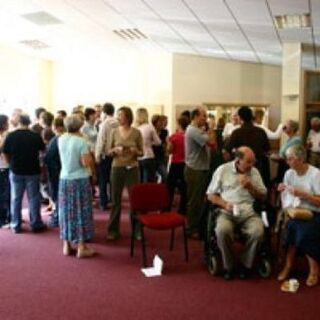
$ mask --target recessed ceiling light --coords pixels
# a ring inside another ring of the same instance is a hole
[[[56,24],[60,24],[63,22],[52,15],[44,11],[38,11],[40,12],[36,12],[25,14],[23,14],[22,17],[33,23],[34,23],[40,26],[44,26]]]
[[[274,17],[275,24],[278,29],[284,29],[305,28],[309,28],[311,25],[311,20],[310,15],[311,14],[308,13],[304,14],[284,15]]]

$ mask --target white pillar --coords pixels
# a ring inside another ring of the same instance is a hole
[[[301,107],[302,105],[302,74],[301,70],[302,56],[302,50],[301,43],[284,43],[283,46],[282,73],[282,91],[281,114],[281,118],[282,122],[288,119],[296,120],[302,123],[304,120],[304,115]]]

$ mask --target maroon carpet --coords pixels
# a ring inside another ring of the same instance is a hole
[[[139,242],[136,247],[136,254],[134,258],[129,257],[129,227],[127,214],[122,217],[122,240],[106,243],[105,236],[107,213],[95,212],[96,228],[96,237],[92,245],[99,254],[95,258],[80,260],[74,257],[63,257],[62,252],[62,245],[56,229],[42,234],[33,234],[28,231],[22,234],[14,235],[8,230],[0,229],[0,320],[47,319],[166,319],[318,319],[320,312],[320,286],[311,289],[306,287],[303,281],[297,294],[282,293],[279,288],[279,283],[274,279],[264,280],[255,275],[251,280],[242,281],[238,279],[228,282],[219,277],[213,277],[209,275],[203,263],[201,243],[196,241],[189,241],[190,259],[189,263],[185,263],[181,238],[181,233],[177,232],[176,247],[173,253],[169,251],[169,232],[146,232],[148,244],[149,263],[156,252],[164,259],[165,267],[163,276],[158,278],[145,278],[140,270],[141,262],[141,250]]]

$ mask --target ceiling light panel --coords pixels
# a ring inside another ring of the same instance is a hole
[[[285,15],[283,15],[274,17],[274,22],[278,30],[279,29],[295,29],[310,28],[311,26],[311,18],[309,13],[306,14]]]
[[[63,22],[52,15],[44,11],[36,11],[38,12],[33,12],[25,14],[22,15],[22,17],[26,19],[28,21],[34,23],[39,26],[44,26],[60,24]]]

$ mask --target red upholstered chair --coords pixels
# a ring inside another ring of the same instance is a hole
[[[132,221],[131,250],[131,257],[133,257],[134,251],[134,243],[135,239],[134,234],[138,223],[141,227],[142,254],[143,256],[143,266],[147,266],[147,263],[144,228],[156,230],[163,230],[170,229],[171,231],[170,250],[172,250],[174,245],[174,236],[175,228],[179,227],[183,227],[183,236],[185,255],[185,260],[188,261],[188,250],[185,223],[185,218],[181,215],[175,212],[171,212],[166,211],[169,205],[169,195],[167,187],[165,184],[150,183],[140,183],[132,186],[129,191],[129,196],[131,207],[131,209],[134,213]]]

